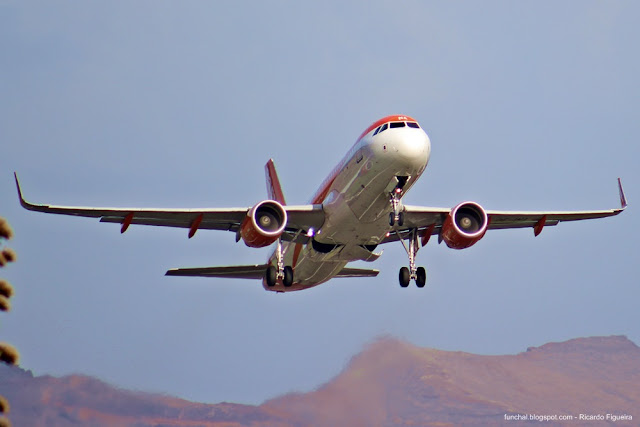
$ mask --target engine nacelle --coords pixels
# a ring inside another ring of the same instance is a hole
[[[488,217],[484,209],[478,204],[474,202],[464,202],[454,207],[443,223],[441,234],[441,239],[444,240],[448,247],[454,249],[464,249],[472,246],[483,237],[487,229],[488,223]]]
[[[265,200],[252,207],[247,214],[241,225],[240,232],[241,237],[247,246],[256,248],[268,246],[274,242],[281,236],[285,229],[287,222],[287,213],[283,206],[275,200]]]

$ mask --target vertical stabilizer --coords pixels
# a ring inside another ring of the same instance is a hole
[[[267,193],[269,198],[278,202],[282,205],[286,205],[285,200],[278,176],[276,171],[275,166],[273,159],[269,159],[265,166],[266,183],[267,187]]]

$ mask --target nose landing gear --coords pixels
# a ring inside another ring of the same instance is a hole
[[[389,225],[393,227],[396,223],[399,226],[403,226],[404,222],[404,213],[401,211],[400,200],[403,195],[403,189],[410,177],[408,176],[396,176],[397,183],[394,189],[390,193],[390,199],[389,199],[392,209],[392,211],[389,216]]]
[[[396,187],[390,194],[390,203],[393,211],[389,215],[389,225],[393,226],[396,224],[401,227],[404,223],[404,214],[401,210],[400,203],[400,199],[402,196],[402,189]]]

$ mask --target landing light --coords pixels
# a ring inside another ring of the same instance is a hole
[[[313,228],[309,228],[309,229],[306,235],[308,237],[313,237],[314,235],[314,230]]]

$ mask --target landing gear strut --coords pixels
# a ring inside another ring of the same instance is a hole
[[[284,252],[280,238],[279,240],[278,238],[276,252],[277,266],[269,265],[265,273],[265,279],[267,286],[272,287],[276,285],[278,280],[280,279],[285,287],[291,287],[293,283],[293,270],[291,266],[284,266]]]
[[[403,195],[403,188],[410,177],[404,176],[399,176],[395,178],[399,181],[398,182],[394,189],[390,193],[390,199],[389,199],[392,209],[392,211],[389,216],[389,225],[393,226],[397,223],[398,226],[402,227],[404,223],[404,213],[401,211],[400,200]]]
[[[390,194],[390,203],[393,211],[389,215],[389,225],[393,226],[397,223],[398,226],[403,226],[404,222],[404,214],[401,210],[400,205],[400,199],[403,193],[401,188],[396,187]]]
[[[419,249],[417,230],[413,229],[410,234],[409,245],[405,244],[404,239],[400,239],[400,240],[409,258],[409,268],[405,267],[401,267],[399,274],[399,282],[401,287],[407,287],[411,280],[415,280],[417,287],[422,288],[426,285],[426,270],[422,267],[415,267],[415,257]]]

